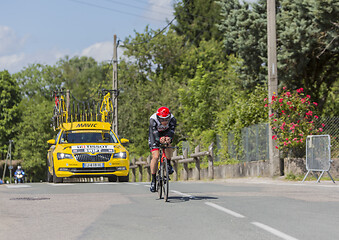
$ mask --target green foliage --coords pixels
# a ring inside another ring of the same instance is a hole
[[[66,89],[70,89],[72,95],[76,97],[80,101],[85,101],[92,100],[98,96],[98,90],[102,90],[103,86],[107,86],[108,89],[112,89],[112,83],[110,79],[109,81],[110,85],[105,85],[108,81],[107,74],[107,70],[103,70],[103,65],[98,64],[93,58],[89,57],[74,57],[70,59],[67,55],[65,58],[60,60],[57,64],[57,69],[63,74],[61,75],[62,81],[62,86]]]
[[[53,138],[55,134],[50,126],[50,120],[52,116],[52,112],[53,102],[45,99],[40,96],[36,96],[32,98],[23,100],[20,105],[20,109],[23,115],[22,120],[19,124],[19,128],[20,130],[15,140],[15,145],[16,149],[14,157],[17,159],[23,159],[22,165],[27,173],[29,179],[33,181],[45,180],[46,168],[46,158],[48,147],[47,140]]]
[[[329,91],[329,92],[328,96],[324,105],[324,108],[322,112],[322,117],[330,117],[339,116],[339,78],[334,84],[332,88]]]
[[[305,149],[305,143],[307,135],[314,135],[324,130],[322,128],[316,129],[315,126],[315,122],[319,118],[315,113],[315,109],[318,103],[311,101],[311,96],[303,94],[303,88],[301,88],[292,93],[284,86],[283,91],[280,95],[275,94],[266,106],[272,108],[272,113],[269,117],[270,124],[276,135],[271,136],[278,142],[276,147],[286,152],[290,149]],[[266,98],[265,101],[269,99]]]
[[[235,67],[238,64],[237,59],[231,55],[227,61],[222,51],[222,44],[214,40],[209,41],[201,41],[199,48],[192,48],[188,55],[187,60],[183,62],[181,68],[192,65],[196,65],[196,71],[185,77],[187,84],[178,89],[179,93],[184,131],[187,135],[193,137],[195,141],[199,141],[204,131],[216,130],[216,124],[217,114],[225,109],[232,101],[232,93],[241,90],[235,71]]]
[[[134,39],[126,39],[125,43],[126,49],[125,54],[134,61],[121,60],[119,66],[119,88],[123,89],[119,97],[119,135],[123,136],[133,141],[128,148],[132,153],[138,156],[148,154],[148,142],[149,118],[159,107],[164,106],[169,107],[176,118],[180,118],[180,112],[177,111],[179,103],[177,90],[183,78],[177,76],[177,68],[181,65],[182,57],[182,46],[177,43],[183,40],[172,31],[169,31],[166,36],[161,34],[156,38],[152,39],[152,35],[156,33],[146,28],[145,33],[141,34],[137,33]],[[177,133],[180,133],[180,126],[178,126]]]
[[[227,146],[228,146],[228,137],[229,133],[234,134],[234,144],[239,147],[235,150],[240,153],[241,149],[241,130],[245,127],[260,123],[266,123],[268,114],[268,109],[263,106],[262,101],[267,95],[267,87],[258,85],[252,92],[248,92],[242,91],[234,92],[232,96],[233,100],[232,104],[227,105],[226,109],[218,114],[217,119],[218,117],[218,132],[221,136],[222,142],[223,147],[220,154],[224,158],[229,158]]]
[[[193,43],[197,46],[199,46],[201,40],[205,40],[208,41],[212,39],[215,39],[219,41],[222,39],[222,35],[218,30],[216,25],[221,19],[219,6],[215,2],[214,0],[184,0],[176,3],[174,7],[175,12],[174,13],[177,23],[172,27],[178,35],[186,37],[184,38],[191,43]]]
[[[18,130],[16,125],[20,120],[20,112],[18,108],[18,105],[21,99],[20,95],[20,91],[18,86],[11,76],[7,70],[0,72],[0,153],[3,157],[7,153],[9,140],[12,140],[16,134]]]
[[[244,64],[240,66],[238,70],[244,85],[247,89],[252,89],[255,85],[266,82],[267,71],[263,65],[267,60],[267,43],[266,30],[267,26],[266,11],[266,5],[261,1],[257,4],[250,5],[246,3],[242,4],[237,0],[223,0],[218,2],[221,8],[221,14],[223,17],[219,25],[218,24],[219,29],[223,34],[223,41],[227,54],[234,54],[243,60]]]
[[[107,71],[103,70],[104,65],[99,65],[91,58],[84,57],[80,58],[76,57],[70,59],[67,57],[58,62],[56,66],[51,66],[38,64],[34,64],[15,74],[13,78],[18,82],[23,98],[19,109],[22,114],[22,121],[15,121],[19,130],[15,138],[15,148],[14,157],[23,160],[22,164],[31,180],[37,181],[45,178],[46,168],[46,155],[49,145],[45,142],[54,137],[56,133],[51,129],[51,120],[54,102],[52,98],[52,91],[58,88],[64,87],[69,90],[78,98],[82,100],[88,100],[92,96],[97,96],[97,91],[103,86],[99,83],[105,78]]]
[[[339,53],[339,45],[332,41],[338,37],[339,29],[337,25],[338,21],[339,10],[337,0],[320,1],[314,0],[301,0],[299,1],[285,0],[281,2],[281,6],[277,21],[278,27],[279,45],[278,60],[280,65],[279,70],[285,74],[281,77],[283,84],[292,89],[300,88],[304,88],[307,93],[312,94],[312,98],[319,103],[320,110],[323,109],[329,92],[335,81],[338,81]]]
[[[39,64],[33,64],[27,67],[26,67],[21,71],[13,75],[13,77],[19,85],[22,97],[30,98],[37,95],[42,96],[47,99],[51,98],[53,90],[62,86],[62,72],[57,68],[52,66]]]
[[[304,88],[306,93],[312,94],[315,101],[319,103],[319,110],[323,109],[330,90],[336,80],[338,82],[339,46],[336,41],[338,34],[338,21],[339,9],[337,6],[337,0],[318,1],[318,0],[283,0],[277,2],[277,42],[278,76],[280,84],[292,89]],[[240,75],[246,85],[252,86],[258,82],[262,82],[266,80],[267,53],[266,0],[261,0],[252,4],[251,7],[247,4],[240,4],[238,0],[221,0],[219,3],[222,9],[221,13],[224,18],[218,28],[224,33],[224,42],[227,53],[233,52],[244,60],[244,65],[240,71],[246,75]]]

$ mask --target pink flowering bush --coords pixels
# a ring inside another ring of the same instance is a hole
[[[284,86],[282,93],[280,95],[274,94],[270,100],[266,98],[264,99],[265,107],[272,107],[272,114],[269,115],[269,121],[274,133],[275,134],[271,137],[276,140],[277,145],[276,148],[287,151],[290,149],[305,149],[305,143],[307,135],[313,135],[321,133],[324,129],[320,128],[315,128],[315,122],[318,118],[315,112],[316,112],[317,103],[311,101],[311,95],[305,95],[302,88],[298,89],[294,92],[288,91]]]

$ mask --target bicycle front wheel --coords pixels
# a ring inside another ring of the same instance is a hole
[[[168,201],[169,187],[169,179],[168,166],[167,159],[164,159],[163,166],[163,189],[164,199],[166,203]]]
[[[162,173],[163,171],[162,172],[163,165],[164,164],[160,163],[159,169],[156,179],[156,186],[158,193],[159,199],[163,198],[162,197],[163,183],[162,179],[163,179]]]

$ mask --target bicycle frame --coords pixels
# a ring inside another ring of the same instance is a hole
[[[65,92],[61,91],[56,90],[58,91],[53,91],[54,95],[55,102],[54,113],[54,117],[53,115],[54,121],[54,130],[59,129],[60,129],[63,123],[67,123],[68,121],[68,114],[65,103],[65,99],[63,95],[64,93]]]
[[[108,116],[111,113],[113,113],[113,108],[114,110],[113,104],[111,98],[111,94],[109,91],[104,97],[100,107],[100,113],[102,117],[101,121],[104,122],[105,122],[109,121]],[[113,120],[112,118],[111,120]]]
[[[162,195],[164,195],[164,199],[166,203],[168,201],[169,187],[169,180],[168,163],[168,159],[165,152],[165,149],[170,148],[178,148],[176,147],[169,147],[168,144],[166,144],[160,146],[161,154],[158,156],[161,156],[159,161],[158,164],[158,170],[157,183],[156,185],[159,197],[160,200],[162,197]]]

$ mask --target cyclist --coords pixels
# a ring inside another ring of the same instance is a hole
[[[156,191],[156,173],[158,168],[159,150],[160,144],[164,144],[166,143],[170,145],[173,139],[174,134],[176,126],[176,120],[167,107],[161,107],[150,117],[149,136],[149,144],[150,150],[152,154],[151,167],[152,180],[150,189],[151,193]],[[173,169],[170,163],[170,160],[172,156],[172,148],[167,148],[169,149],[165,149],[165,153],[168,159],[168,166],[169,174],[173,174]]]

